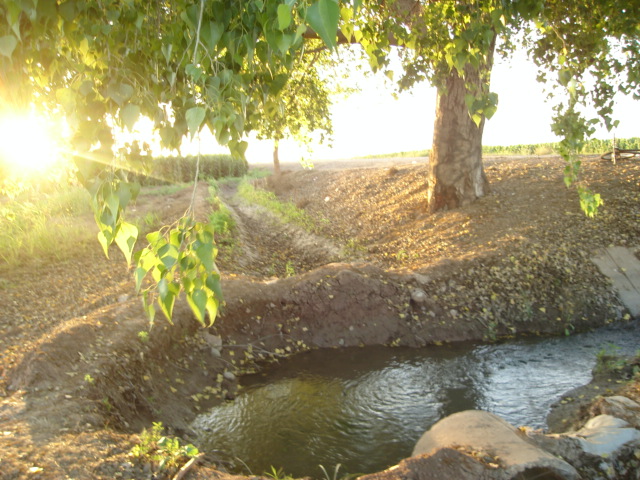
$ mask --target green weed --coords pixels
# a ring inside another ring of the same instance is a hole
[[[295,276],[296,272],[295,273],[295,268],[292,262],[290,260],[286,262],[285,267],[285,273],[287,277]]]
[[[349,238],[343,247],[343,253],[348,256],[349,255],[355,255],[364,253],[367,251],[366,247],[360,244],[353,238]]]
[[[236,243],[234,239],[236,228],[236,224],[229,209],[221,202],[217,195],[217,188],[210,186],[209,189],[210,196],[209,201],[213,209],[212,213],[209,216],[209,223],[213,226],[216,236],[216,242],[229,245]]]
[[[598,373],[606,373],[621,370],[626,363],[625,359],[619,356],[620,347],[613,344],[606,344],[596,355],[596,365],[594,370]]]
[[[324,476],[324,480],[351,480],[361,475],[359,474],[350,474],[346,473],[339,476],[339,471],[342,465],[339,463],[335,465],[333,472],[332,472],[331,476],[323,465],[319,465],[319,467],[322,471]]]
[[[178,467],[188,459],[199,455],[198,449],[191,444],[181,445],[179,439],[173,437],[163,436],[163,426],[161,422],[154,422],[151,429],[145,429],[140,435],[140,440],[139,444],[135,445],[131,451],[131,455],[135,458],[144,463],[150,463],[152,467],[159,471],[174,469]]]
[[[294,477],[285,473],[284,472],[282,468],[277,469],[273,466],[272,465],[270,471],[266,472],[264,472],[264,475],[273,479],[274,480],[293,480]]]

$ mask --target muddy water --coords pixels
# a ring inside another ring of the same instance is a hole
[[[614,343],[622,354],[635,354],[640,347],[640,326],[634,324],[569,337],[538,340],[522,340],[496,345],[459,345],[417,349],[374,347],[314,351],[298,355],[259,375],[243,378],[245,390],[235,401],[218,406],[197,418],[193,426],[201,435],[200,446],[202,450],[213,452],[255,474],[270,470],[272,465],[296,476],[325,477],[317,465],[323,465],[332,476],[335,464],[342,463],[341,472],[368,473],[387,468],[410,454],[416,441],[432,424],[447,415],[467,409],[482,409],[498,414],[513,424],[544,428],[550,405],[566,391],[589,382],[598,352]]]

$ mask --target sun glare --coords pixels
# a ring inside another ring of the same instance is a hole
[[[17,174],[21,175],[46,172],[52,165],[58,161],[60,156],[59,145],[54,135],[52,126],[47,122],[45,118],[34,113],[24,114],[0,115],[0,162]]]

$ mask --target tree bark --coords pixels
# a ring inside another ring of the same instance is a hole
[[[471,92],[487,91],[495,44],[495,37],[489,53],[487,63],[479,69],[466,65],[466,83],[454,69],[447,79],[444,86],[438,89],[438,95],[432,148],[429,161],[427,199],[427,210],[431,212],[464,206],[487,194],[489,190],[489,184],[484,171],[482,160],[482,138],[485,119],[483,115],[479,126],[474,122],[469,113],[469,109],[465,101],[465,96],[471,87]]]
[[[471,118],[465,100],[466,89],[464,80],[454,71],[447,81],[446,89],[438,92],[433,141],[429,162],[427,201],[427,209],[432,212],[444,209],[451,209],[466,205],[485,195],[488,191],[488,183],[482,163],[482,137],[484,122],[484,117],[478,127]]]

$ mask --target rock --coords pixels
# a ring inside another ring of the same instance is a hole
[[[223,342],[221,337],[216,335],[213,335],[205,331],[202,331],[201,335],[204,340],[212,347],[218,349],[222,346]]]
[[[421,289],[417,288],[411,291],[411,301],[415,303],[415,304],[419,306],[423,305],[427,302],[428,298],[428,297],[425,291]]]
[[[611,396],[609,397],[602,397],[593,405],[590,411],[591,415],[595,416],[601,414],[610,415],[624,420],[632,426],[636,428],[640,428],[640,405],[634,401],[624,396]]]
[[[628,478],[625,476],[615,477],[627,468],[626,463],[631,460],[630,468],[634,468],[632,464],[638,460],[635,453],[640,442],[640,432],[632,427],[624,420],[608,415],[600,415],[591,419],[577,432],[545,435],[539,432],[528,432],[529,439],[543,449],[555,455],[560,456],[573,466],[586,478]]]
[[[582,429],[571,436],[577,437],[584,451],[593,455],[597,455],[603,457],[615,457],[617,452],[623,448],[624,446],[633,442],[640,442],[640,432],[628,424],[625,420],[608,415],[600,415],[589,420]]]
[[[493,470],[485,472],[485,476],[476,478],[501,479],[532,478],[531,475],[551,479],[580,479],[578,472],[571,465],[536,446],[523,432],[490,412],[471,410],[454,414],[439,421],[420,438],[413,451],[413,456],[426,455],[431,456],[442,448],[462,448],[480,455],[484,464],[496,466]],[[445,478],[475,478],[466,476],[442,477]]]
[[[484,464],[469,454],[454,448],[440,448],[431,455],[413,457],[402,460],[399,464],[384,471],[362,476],[357,480],[443,480],[447,479],[464,480],[489,480],[496,477],[490,475],[495,472],[496,468]]]
[[[413,276],[416,281],[422,285],[426,285],[431,282],[431,278],[429,276],[417,273],[414,273]]]

